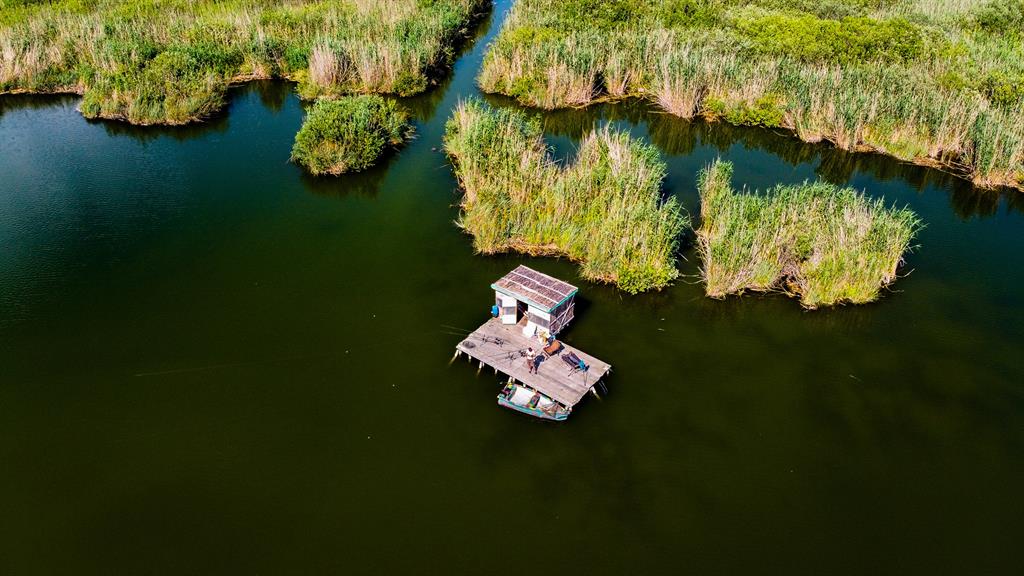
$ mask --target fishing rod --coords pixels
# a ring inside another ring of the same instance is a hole
[[[525,349],[519,348],[521,349],[504,351],[482,357],[486,360],[491,360],[500,358],[504,358],[511,361],[518,357],[519,359],[525,355]]]
[[[471,330],[464,328],[450,325],[440,324],[439,327],[463,332],[468,333],[474,332],[474,330]]]
[[[477,334],[476,331],[450,325],[440,324],[439,326],[450,331],[442,331],[441,333],[445,334],[476,338],[484,342],[497,344],[499,346],[503,346],[506,340],[502,338],[489,336],[482,334]]]
[[[473,333],[474,334],[461,334],[453,332],[440,332],[443,334],[462,336],[466,340],[472,338],[485,343],[495,344],[502,348],[507,341],[505,339],[491,336]]]

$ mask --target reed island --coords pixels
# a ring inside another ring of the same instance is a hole
[[[446,126],[444,145],[464,192],[458,224],[472,236],[475,249],[484,254],[513,251],[536,255],[560,255],[579,262],[582,276],[591,280],[612,283],[630,293],[662,288],[678,276],[676,261],[679,237],[690,221],[673,196],[663,200],[659,191],[667,169],[654,148],[608,127],[592,131],[583,138],[574,162],[564,165],[555,162],[543,140],[541,124],[520,111],[492,108],[477,99],[461,102]]]
[[[345,96],[339,99],[320,99],[312,106],[295,139],[291,159],[315,175],[339,175],[343,173],[363,170],[371,166],[390,147],[396,147],[412,135],[408,112],[393,101],[377,95]]]
[[[737,191],[731,188],[732,164],[717,160],[700,174],[701,226],[697,231],[698,249],[702,262],[702,274],[708,296],[718,298],[747,291],[782,291],[798,297],[803,307],[814,308],[845,303],[868,303],[878,298],[880,290],[895,281],[902,260],[921,224],[919,218],[908,208],[886,207],[882,199],[872,200],[850,188],[841,188],[822,182],[776,187],[763,194]]]
[[[409,95],[424,91],[452,61],[455,44],[468,34],[468,25],[491,6],[486,0],[296,0],[288,2],[261,0],[0,0],[0,92],[75,93],[84,96],[79,109],[85,117],[115,119],[137,124],[182,124],[205,118],[223,107],[227,88],[233,83],[256,79],[282,78],[297,81],[300,95],[305,99],[354,93],[381,93]]]
[[[485,91],[509,95],[524,104],[548,109],[584,105],[601,100],[635,97],[647,99],[674,115],[791,130],[804,141],[828,140],[843,149],[875,151],[959,173],[982,187],[1009,186],[1024,189],[1024,0],[961,0],[949,3],[930,0],[750,0],[518,0],[485,60],[478,82]]]

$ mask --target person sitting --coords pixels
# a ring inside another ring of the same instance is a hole
[[[528,404],[528,408],[536,408],[541,398],[541,394],[539,392],[535,392],[535,393],[531,398]]]
[[[562,344],[557,340],[552,339],[548,346],[546,346],[543,350],[545,354],[550,357],[558,353],[562,349]]]

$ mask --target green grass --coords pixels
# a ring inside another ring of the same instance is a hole
[[[320,99],[313,105],[296,136],[291,159],[315,175],[338,175],[343,173],[363,170],[371,166],[387,148],[397,146],[411,135],[408,112],[398,106],[395,102],[376,95],[346,96],[336,100]]]
[[[591,280],[613,283],[630,294],[665,287],[679,275],[675,265],[680,235],[689,220],[674,198],[662,201],[660,191],[666,168],[654,148],[606,127],[584,136],[574,162],[565,166],[554,163],[544,142],[539,122],[518,111],[490,108],[476,99],[460,103],[446,127],[445,146],[464,191],[459,225],[474,237],[476,251],[487,254],[512,250],[533,255],[562,255],[580,263],[581,275]]]
[[[808,141],[829,140],[845,150],[877,150],[902,159],[945,168],[986,187],[1005,185],[1024,189],[1024,0],[753,0],[519,0],[486,57],[478,82],[485,91],[508,95],[529,106],[552,108],[586,105],[600,100],[630,97],[646,98],[670,113],[687,118],[698,116],[741,124],[786,128]]]
[[[286,78],[298,81],[300,94],[306,98],[354,93],[385,93],[408,95],[423,91],[452,58],[454,43],[465,34],[468,22],[488,5],[485,0],[297,0],[288,2],[265,0],[0,0],[0,92],[67,92],[83,94],[81,110],[85,116],[119,119],[138,124],[181,124],[206,117],[223,106],[226,89],[232,83],[251,79]]]
[[[904,255],[921,224],[917,216],[907,208],[886,207],[882,199],[872,200],[849,188],[841,188],[821,182],[790,186],[778,186],[763,194],[734,191],[731,186],[732,164],[717,161],[701,173],[699,186],[701,201],[701,226],[697,233],[698,247],[702,260],[702,274],[708,296],[718,298],[747,291],[783,291],[799,297],[802,305],[809,308],[847,303],[867,303],[878,298],[880,290],[895,281]]]

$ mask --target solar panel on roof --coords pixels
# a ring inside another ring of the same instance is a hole
[[[576,287],[550,276],[521,265],[494,283],[495,287],[499,287],[513,295],[550,310],[577,291]]]

